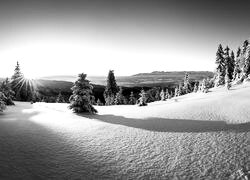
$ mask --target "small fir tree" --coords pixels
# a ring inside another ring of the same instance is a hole
[[[166,89],[165,96],[165,100],[170,99],[170,95],[168,89]]]
[[[125,104],[125,98],[123,94],[123,90],[121,86],[119,92],[117,92],[115,99],[115,103],[116,105],[120,105]]]
[[[147,96],[144,90],[142,88],[140,95],[139,93],[140,97],[139,100],[139,104],[137,105],[142,106],[147,106]]]
[[[57,103],[64,103],[65,101],[63,96],[62,95],[60,91],[57,97],[56,102]]]
[[[133,91],[132,91],[129,98],[129,104],[133,105],[136,104],[136,99],[134,95]]]
[[[69,108],[74,110],[73,111],[76,113],[97,113],[97,110],[92,106],[91,101],[91,96],[93,87],[90,84],[88,80],[86,80],[86,74],[82,73],[83,74],[79,74],[78,77],[77,81],[75,82],[73,88],[72,86],[73,95],[71,95],[69,101],[70,101],[70,105]]]
[[[22,87],[22,83],[21,81],[23,78],[23,74],[21,72],[19,63],[17,60],[17,64],[14,71],[14,75],[11,78],[11,87],[15,94],[15,99],[17,100],[21,100]]]
[[[162,90],[160,94],[161,100],[162,101],[166,100],[165,99],[165,93],[163,89]]]
[[[197,93],[196,92],[198,91],[199,83],[197,82],[195,82],[193,92]]]
[[[190,92],[190,88],[189,75],[187,72],[184,77],[184,83],[183,90],[183,94],[191,93]]]
[[[178,93],[179,90],[178,85],[175,89],[175,91],[174,96],[177,97],[179,96],[179,91]]]
[[[226,70],[225,81],[226,88],[229,90],[231,86],[230,81],[231,83],[230,77],[229,70],[228,66],[226,66]]]

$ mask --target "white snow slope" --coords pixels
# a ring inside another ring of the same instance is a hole
[[[152,103],[145,107],[131,106],[132,105],[122,106],[96,107],[99,112],[97,115],[76,115],[67,109],[68,104],[56,104],[36,103],[32,105],[28,103],[16,102],[16,106],[10,107],[0,115],[0,179],[6,180],[53,179],[96,179],[191,179],[229,179],[231,174],[241,168],[250,168],[249,153],[250,83],[234,87],[229,92],[223,88],[212,89],[208,94],[194,93],[167,101]]]

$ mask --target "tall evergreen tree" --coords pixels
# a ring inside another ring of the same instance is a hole
[[[231,86],[230,82],[231,82],[229,70],[229,67],[227,63],[226,68],[225,81],[225,85],[228,90],[229,90],[229,89]]]
[[[139,100],[139,104],[137,105],[142,106],[146,106],[147,104],[147,96],[146,92],[142,89],[140,95],[139,93],[140,97]]]
[[[107,84],[104,92],[104,96],[106,104],[107,105],[111,105],[115,104],[115,98],[117,91],[118,93],[118,88],[114,74],[114,71],[112,70],[110,70],[107,78]]]
[[[234,65],[235,61],[234,63],[234,55],[233,50],[230,57],[229,53],[229,49],[230,50],[228,46],[225,48],[224,55],[225,62],[224,66],[225,72],[227,67],[228,69],[227,68],[228,72],[228,75],[231,81],[233,79]],[[226,72],[225,73],[226,75]]]
[[[11,85],[13,92],[14,90],[15,95],[15,99],[17,100],[21,100],[21,96],[23,84],[22,85],[23,74],[21,72],[19,63],[18,61],[14,71],[14,75],[11,78]]]
[[[215,86],[223,85],[225,83],[224,79],[225,73],[225,65],[224,52],[221,44],[220,44],[217,51],[216,56],[216,67],[217,65],[215,75],[216,75],[215,82]]]
[[[129,98],[129,104],[133,105],[136,104],[136,99],[134,95],[133,91],[132,91]]]
[[[73,111],[76,113],[82,113],[86,112],[91,113],[97,113],[97,110],[92,106],[91,101],[91,96],[93,87],[90,84],[88,80],[86,80],[86,74],[82,73],[83,74],[79,74],[78,77],[77,81],[75,82],[73,88],[72,86],[73,95],[71,95],[70,100],[69,98],[70,104],[69,108],[74,110]]]
[[[12,91],[10,82],[9,81],[7,77],[1,84],[0,87],[0,91],[4,94],[5,98],[5,104],[8,105],[14,105],[13,99],[14,97],[14,93],[15,95],[14,91]]]

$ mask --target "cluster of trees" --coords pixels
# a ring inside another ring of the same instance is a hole
[[[227,45],[225,49],[224,50],[221,44],[219,46],[216,55],[216,68],[214,80],[214,85],[217,86],[226,85],[227,88],[230,88],[230,83],[233,82],[239,83],[244,81],[245,79],[249,79],[250,77],[250,48],[249,41],[245,40],[242,46],[238,48],[236,55],[236,58],[233,51],[230,51],[230,49]]]

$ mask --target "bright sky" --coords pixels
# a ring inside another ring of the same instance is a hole
[[[216,51],[219,43],[236,49],[243,41],[249,37],[250,27],[244,12],[244,7],[241,7],[242,12],[234,13],[238,8],[229,1],[226,9],[224,3],[218,4],[217,2],[209,4],[195,2],[188,4],[177,1],[143,1],[142,5],[139,0],[132,3],[119,0],[115,1],[109,0],[104,2],[100,1],[68,1],[48,1],[37,1],[21,1],[24,3],[17,3],[20,1],[10,1],[0,2],[0,21],[1,25],[0,32],[0,77],[12,76],[17,61],[19,61],[22,71],[26,77],[33,78],[54,75],[75,75],[82,72],[92,75],[107,75],[109,69],[114,69],[116,75],[130,75],[143,72],[162,71],[201,70],[213,71]],[[216,3],[217,8],[213,8]]]

